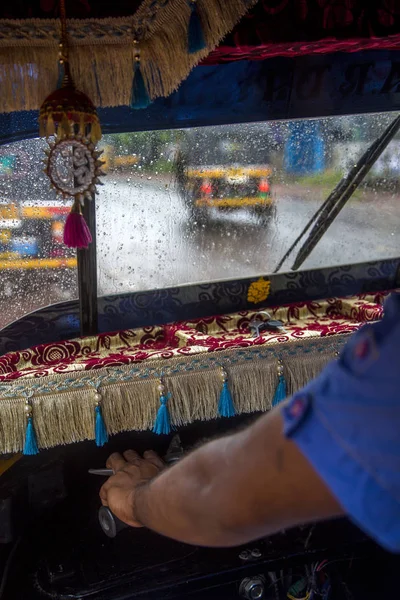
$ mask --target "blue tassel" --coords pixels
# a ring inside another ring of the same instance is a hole
[[[189,54],[196,53],[206,48],[206,44],[203,31],[200,17],[196,1],[191,0],[190,2],[191,14],[189,22],[188,31],[188,50]]]
[[[284,376],[282,372],[279,375],[279,379],[275,392],[272,402],[272,407],[275,407],[287,397],[287,390],[286,381]]]
[[[39,451],[37,443],[36,435],[33,424],[33,420],[31,416],[29,416],[28,419],[26,431],[25,442],[23,452],[23,454],[28,456],[37,455]]]
[[[171,393],[169,392],[160,396],[160,402],[161,404],[157,414],[153,429],[153,432],[157,434],[169,434],[171,431],[170,418],[167,403],[171,397]]]
[[[144,109],[148,107],[151,103],[143,77],[140,67],[140,61],[135,62],[134,77],[132,85],[130,104],[130,109]]]
[[[108,441],[108,435],[104,420],[102,414],[100,404],[95,407],[96,418],[95,419],[95,437],[96,445],[100,447],[104,446]]]
[[[60,89],[62,86],[63,81],[65,73],[65,71],[64,64],[59,62],[58,63],[58,76],[56,89]]]
[[[236,413],[231,393],[229,389],[227,379],[225,379],[223,385],[219,399],[218,410],[219,415],[223,417],[232,417],[236,415]]]

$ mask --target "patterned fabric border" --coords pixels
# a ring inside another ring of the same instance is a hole
[[[28,389],[36,395],[41,395],[59,393],[87,388],[91,389],[106,385],[129,382],[135,379],[157,379],[185,373],[197,372],[219,367],[229,367],[249,361],[270,359],[275,360],[285,360],[303,355],[312,354],[330,353],[333,357],[347,341],[349,335],[337,335],[324,338],[294,342],[286,344],[265,347],[235,348],[229,351],[202,355],[198,357],[175,357],[166,362],[161,360],[146,362],[139,365],[129,365],[95,370],[89,376],[86,371],[78,372],[74,375],[55,374],[41,379],[26,379],[17,383],[0,383],[0,404],[5,399],[23,397]]]
[[[170,337],[160,341],[174,344],[175,348],[156,350],[154,355],[139,349],[144,340],[155,343],[160,327],[154,335],[153,328],[120,332],[65,342],[57,346],[43,346],[1,357],[0,364],[15,380],[4,380],[0,385],[0,453],[18,452],[24,448],[29,435],[36,437],[34,447],[45,448],[96,438],[99,414],[108,436],[124,431],[152,429],[157,419],[160,406],[160,381],[168,395],[168,422],[174,427],[200,420],[209,420],[218,417],[221,391],[228,380],[234,404],[230,409],[236,414],[270,410],[281,377],[285,380],[285,394],[290,395],[317,375],[326,364],[337,356],[352,331],[356,331],[363,323],[381,319],[384,293],[373,296],[312,302],[269,309],[269,315],[245,312],[168,325]],[[250,320],[260,316],[272,317],[282,318],[284,327],[291,331],[258,333],[255,339],[249,331]],[[123,352],[118,343],[126,344],[127,357],[124,361],[114,351]],[[38,360],[48,365],[36,368]],[[67,351],[72,352],[71,357],[64,356]]]
[[[350,333],[357,330],[362,323],[379,319],[382,314],[382,304],[386,294],[362,295],[351,298],[331,298],[325,301],[315,301],[257,309],[230,314],[177,322],[162,326],[152,326],[74,339],[52,344],[42,344],[20,352],[12,352],[0,357],[0,381],[34,378],[43,378],[57,373],[66,374],[81,371],[90,371],[135,363],[147,363],[159,359],[167,363],[171,358],[179,356],[192,356],[245,347],[283,345],[303,340]],[[254,321],[263,321],[270,317],[281,322],[283,327],[276,329],[267,329],[258,334],[254,334]]]

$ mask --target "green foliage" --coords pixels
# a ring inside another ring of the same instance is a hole
[[[305,186],[312,186],[325,187],[333,189],[340,181],[344,175],[344,173],[340,171],[333,169],[328,169],[321,173],[310,175],[297,177],[295,182]]]

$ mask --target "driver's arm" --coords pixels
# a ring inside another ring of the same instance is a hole
[[[154,479],[160,467],[160,459],[151,452],[141,459],[132,451],[125,454],[130,464],[118,456],[111,456],[109,463],[117,472],[101,489],[101,498],[117,515],[133,525],[142,524],[168,536],[194,544],[217,545],[235,545],[260,537],[291,525],[339,514],[344,512],[388,550],[400,551],[400,295],[394,293],[386,303],[383,321],[362,327],[347,343],[339,359],[330,363],[323,372],[282,407],[261,418],[253,425],[240,433],[209,443]]]
[[[283,436],[283,421],[280,411],[276,410],[260,419],[252,426],[238,433],[206,444],[175,465],[148,482],[143,481],[137,485],[137,481],[155,473],[160,459],[153,453],[145,453],[146,460],[154,463],[154,470],[131,451],[125,453],[127,462],[119,455],[111,455],[108,466],[119,472],[104,485],[101,494],[102,499],[116,515],[133,525],[141,524],[167,536],[193,544],[212,546],[224,546],[237,545],[299,523],[340,514],[340,506],[294,443]]]

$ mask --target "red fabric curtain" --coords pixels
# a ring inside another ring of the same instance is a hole
[[[213,64],[245,59],[262,59],[273,56],[290,56],[341,51],[351,52],[369,49],[400,49],[400,0],[261,0],[258,4],[248,13],[218,48],[207,57],[203,64]]]

